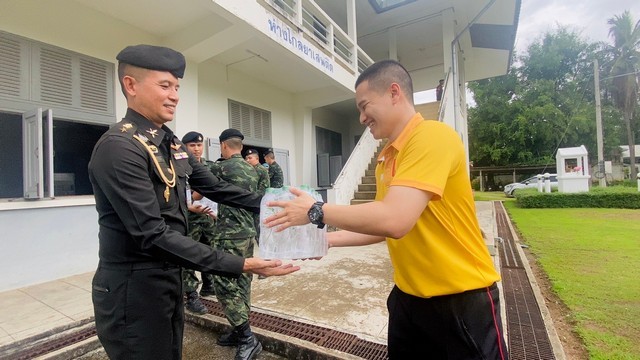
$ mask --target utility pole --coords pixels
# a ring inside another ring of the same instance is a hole
[[[599,180],[599,185],[602,187],[606,187],[606,178],[604,162],[603,149],[603,132],[601,114],[600,89],[599,82],[599,68],[598,61],[596,58],[594,61],[594,86],[596,110],[596,119],[597,141],[598,170],[602,176]]]

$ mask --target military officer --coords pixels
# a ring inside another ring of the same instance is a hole
[[[210,207],[200,205],[196,205],[187,198],[189,211],[188,216],[189,231],[187,235],[191,238],[204,244],[210,246],[213,239],[214,229],[214,220],[217,216]],[[197,291],[200,281],[196,275],[195,270],[185,268],[182,273],[183,285],[183,290],[186,295],[185,309],[197,314],[205,314],[208,310],[199,297]],[[189,153],[193,155],[202,164],[210,168],[212,162],[206,160],[203,156],[204,144],[203,142],[204,138],[201,133],[194,131],[190,131],[183,136],[181,140],[185,145]],[[202,283],[202,288],[200,291],[200,296],[205,296],[214,295],[213,284],[213,274],[201,273]],[[196,192],[190,190],[192,200],[201,200],[202,196]]]
[[[245,160],[251,165],[255,168],[258,173],[259,178],[258,183],[258,187],[257,191],[260,195],[264,195],[266,189],[270,187],[270,180],[269,175],[267,169],[260,164],[258,151],[254,149],[248,149],[245,155]],[[256,240],[259,245],[260,229],[260,218],[259,214],[254,214],[254,223],[256,230]]]
[[[284,186],[284,178],[282,169],[275,159],[275,155],[274,154],[273,149],[269,148],[264,154],[265,161],[268,165],[268,169],[270,180],[270,186],[273,188],[280,188]]]
[[[248,259],[213,249],[187,237],[187,215],[186,190],[187,178],[194,190],[217,202],[259,211],[259,195],[231,185],[215,176],[192,156],[181,142],[165,124],[173,119],[179,99],[179,79],[183,77],[186,63],[183,54],[169,48],[147,45],[128,46],[118,54],[118,78],[128,106],[125,117],[103,135],[94,148],[89,165],[89,173],[95,197],[99,226],[99,264],[92,282],[92,296],[97,334],[108,356],[114,359],[180,359],[182,351],[183,321],[181,266],[192,268],[202,272],[239,277],[244,271],[266,275],[283,275],[299,269],[293,266],[255,258]]]
[[[261,351],[262,346],[250,329],[249,322],[251,282],[251,275],[245,274],[238,278],[231,278],[219,276],[214,276],[214,287],[218,301],[222,304],[226,318],[233,327],[232,332],[221,336],[218,340],[218,344],[224,346],[238,346],[235,359],[250,359]],[[214,248],[247,258],[252,258],[254,248],[253,241],[256,235],[253,215],[247,210],[221,204],[219,208],[218,219],[215,226]],[[212,172],[223,180],[252,192],[258,192],[259,175],[253,166],[243,160],[241,155],[243,134],[235,129],[226,129],[219,135],[221,153],[224,160],[215,162],[212,168]]]

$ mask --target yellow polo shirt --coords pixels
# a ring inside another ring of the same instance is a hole
[[[420,113],[416,113],[395,141],[386,145],[379,156],[376,170],[377,200],[383,200],[390,186],[406,186],[430,192],[433,196],[414,227],[401,239],[386,238],[394,271],[394,281],[403,292],[420,297],[428,297],[451,294],[487,287],[500,279],[481,234],[476,216],[474,200],[466,166],[463,144],[458,134],[446,124],[435,121],[425,121]]]

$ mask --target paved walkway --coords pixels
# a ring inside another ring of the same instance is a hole
[[[303,267],[299,272],[285,277],[277,277],[253,281],[252,296],[253,310],[264,312],[358,335],[367,340],[386,344],[387,319],[386,298],[393,285],[392,272],[386,245],[382,243],[370,246],[353,248],[333,248],[323,260],[297,261]],[[69,326],[93,316],[91,297],[91,279],[94,273],[87,273],[54,281],[0,293],[0,347],[64,326]],[[489,245],[493,246],[495,227],[494,212],[492,202],[477,202],[478,218]]]

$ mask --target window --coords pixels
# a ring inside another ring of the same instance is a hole
[[[272,138],[271,133],[271,112],[229,99],[229,126],[238,130],[245,136],[244,142],[252,145],[270,147]]]
[[[3,84],[0,90],[0,168],[4,175],[0,177],[0,198],[20,198],[39,199],[55,196],[92,194],[87,167],[93,147],[99,138],[115,120],[114,83],[114,64],[67,50],[0,31],[0,78]]]
[[[84,195],[94,194],[88,176],[88,164],[94,145],[103,133],[107,130],[109,126],[85,123],[52,117],[52,147],[53,171],[48,171],[49,167],[46,139],[46,129],[47,111],[42,111],[41,115],[43,120],[41,124],[43,149],[43,161],[41,170],[38,164],[26,165],[33,168],[28,172],[24,172],[25,164],[30,162],[23,159],[23,149],[33,149],[38,144],[25,144],[25,140],[31,137],[23,137],[22,122],[23,114],[0,113],[0,126],[3,130],[0,134],[0,168],[4,175],[0,177],[0,198],[43,198],[50,197],[50,190],[51,173],[53,177],[53,191],[55,196]],[[24,187],[25,182],[31,183],[31,194]]]

